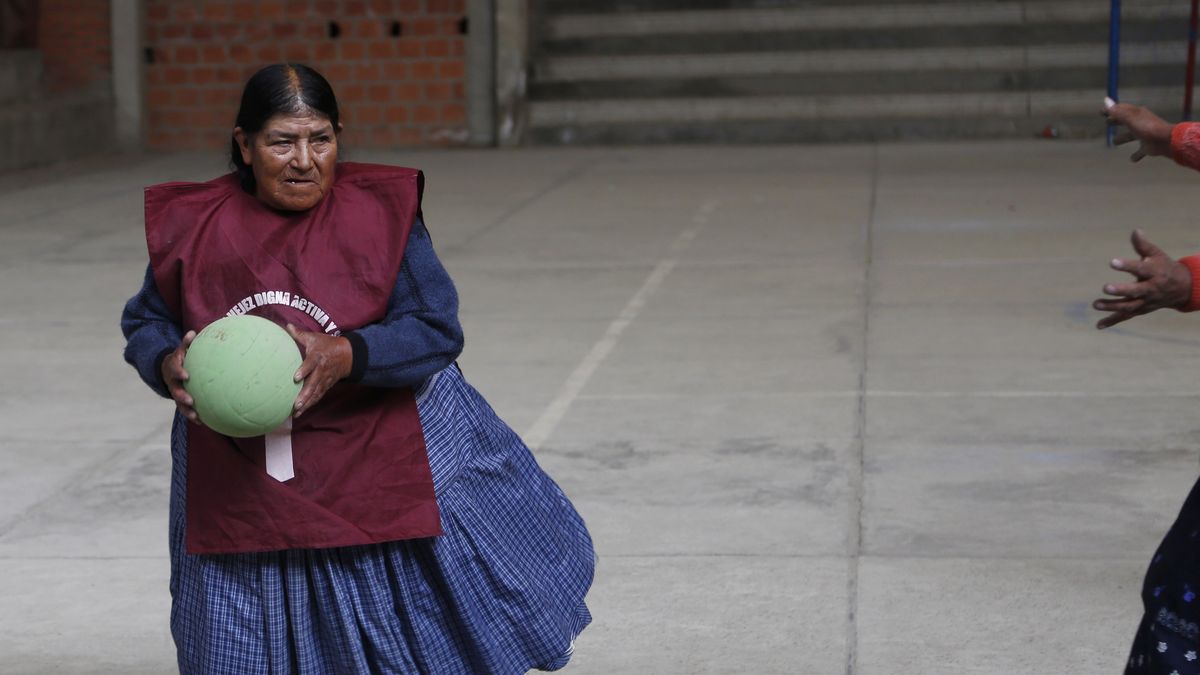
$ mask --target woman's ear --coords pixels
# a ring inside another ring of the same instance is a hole
[[[252,154],[250,146],[251,141],[251,137],[244,132],[240,126],[235,128],[233,134],[241,153],[243,161],[247,166],[252,166]]]

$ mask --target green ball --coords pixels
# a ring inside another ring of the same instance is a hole
[[[184,386],[194,400],[194,407],[202,423],[225,436],[242,438],[262,435],[279,427],[292,413],[294,402],[302,386],[293,379],[302,361],[298,346],[282,327],[264,318],[248,315],[221,318],[211,323],[198,333],[186,352],[184,367],[190,377]]]

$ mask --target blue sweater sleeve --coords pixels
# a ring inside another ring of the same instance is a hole
[[[135,368],[144,382],[161,396],[170,398],[161,374],[161,364],[164,358],[182,342],[182,330],[159,293],[149,264],[143,285],[140,291],[127,302],[121,318],[121,328],[127,342],[124,352],[124,359]]]
[[[350,340],[354,355],[352,373],[348,379],[369,385],[391,387],[414,386],[454,363],[463,349],[464,341],[462,329],[458,319],[458,297],[452,281],[433,250],[431,239],[422,221],[419,217],[414,224],[408,240],[397,281],[390,298],[386,316],[381,321],[342,334]]]

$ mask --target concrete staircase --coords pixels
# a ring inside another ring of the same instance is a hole
[[[112,150],[114,143],[114,116],[112,94],[108,91],[75,92],[54,96],[45,94],[42,59],[35,49],[0,49],[0,171],[19,169],[48,164]]]
[[[920,138],[1025,137],[1048,130],[1067,137],[1100,136],[1105,132],[1099,112],[1107,83],[1109,3],[1102,0],[923,0],[542,0],[534,31],[526,142],[547,144],[596,143],[854,141]],[[1146,104],[1171,120],[1181,116],[1189,0],[1123,0],[1121,100]]]

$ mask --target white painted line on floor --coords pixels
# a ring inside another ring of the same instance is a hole
[[[1200,398],[1200,391],[1144,392],[1061,391],[934,391],[868,390],[865,395],[869,397],[892,398],[1102,398],[1110,399],[1125,398]],[[634,393],[578,395],[578,400],[661,400],[707,398],[730,398],[727,394],[706,395],[691,393],[670,393],[639,392]],[[737,398],[856,398],[864,393],[857,390],[820,391],[783,391],[774,392],[764,391],[737,391]]]
[[[679,263],[682,254],[695,238],[716,208],[716,201],[709,200],[702,204],[692,218],[691,224],[676,237],[664,257],[660,260],[642,285],[608,327],[605,332],[565,381],[556,396],[524,435],[527,446],[536,451],[548,439],[594,373],[615,347],[622,334],[638,315],[651,295],[659,288],[666,277]]]

